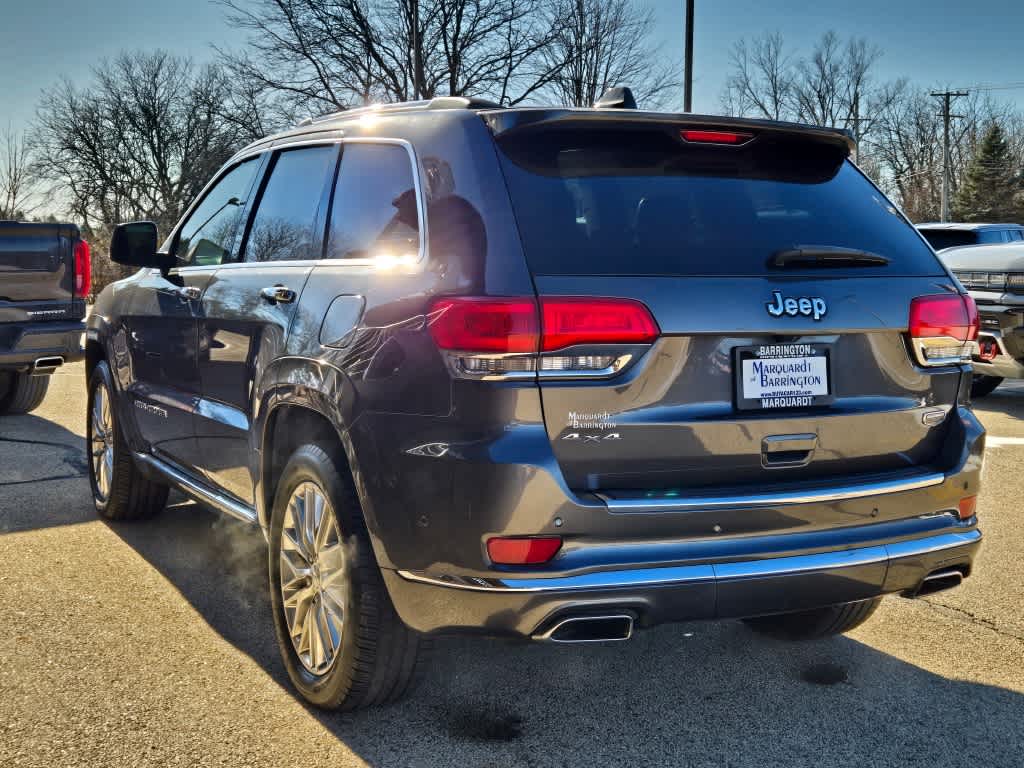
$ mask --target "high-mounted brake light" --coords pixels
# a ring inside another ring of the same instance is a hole
[[[90,248],[87,242],[79,239],[74,246],[74,272],[73,291],[75,297],[87,297],[91,288],[91,255]]]
[[[979,317],[976,305],[970,296],[955,294],[940,294],[916,297],[911,302],[908,334],[918,362],[926,366],[946,365],[970,359],[971,347],[979,332]]]
[[[562,546],[562,538],[557,536],[541,536],[539,537],[496,537],[488,539],[487,544],[488,557],[494,564],[505,565],[531,565],[545,563],[551,560]]]
[[[753,133],[719,130],[693,129],[682,129],[680,134],[684,141],[692,143],[714,144],[738,146],[744,144],[753,139]]]
[[[521,298],[456,297],[438,300],[432,306],[428,316],[430,331],[439,348],[448,353],[457,374],[480,378],[534,377],[537,371],[548,377],[571,377],[578,374],[613,375],[631,359],[629,351],[621,348],[633,345],[649,345],[661,332],[645,304],[630,299],[569,297]],[[567,355],[553,354],[565,350]]]

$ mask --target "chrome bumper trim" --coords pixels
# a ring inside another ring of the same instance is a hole
[[[762,560],[709,564],[626,569],[548,578],[524,578],[437,576],[418,571],[398,570],[398,575],[407,580],[441,587],[484,592],[552,592],[676,585],[697,582],[727,582],[746,579],[766,578],[864,565],[917,556],[976,543],[981,539],[981,532],[976,530],[951,532],[916,540],[822,553],[771,558]]]
[[[700,495],[659,499],[616,499],[603,494],[596,494],[605,502],[610,512],[627,512],[631,513],[685,511],[716,509],[766,507],[810,503],[824,503],[921,489],[942,484],[945,480],[945,474],[936,472],[897,479],[873,481],[828,487],[819,490],[789,491],[771,491],[730,496]]]

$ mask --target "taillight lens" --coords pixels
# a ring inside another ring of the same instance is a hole
[[[91,288],[91,255],[90,248],[87,242],[83,240],[78,240],[74,247],[74,297],[87,297]]]
[[[435,301],[429,313],[430,333],[440,349],[449,353],[458,373],[478,378],[533,377],[538,370],[547,376],[568,377],[578,374],[613,374],[631,358],[621,352],[621,345],[648,345],[657,338],[660,330],[645,304],[630,299],[569,297],[513,298],[454,297]],[[582,346],[587,348],[565,355],[551,354],[559,351]],[[607,352],[600,348],[609,344],[620,347]]]
[[[536,353],[539,341],[537,304],[531,299],[493,299],[460,297],[440,300],[433,305],[430,314],[430,331],[440,349],[499,354],[518,353]]]
[[[625,299],[597,298],[541,298],[542,335],[542,351],[553,351],[580,344],[649,344],[657,338],[659,329],[646,306],[639,302]]]
[[[552,559],[562,546],[562,538],[555,536],[542,536],[538,537],[497,537],[487,540],[487,550],[489,558],[494,564],[505,565],[530,565],[546,563]]]
[[[971,343],[977,338],[979,327],[979,317],[976,305],[971,296],[955,294],[940,294],[914,298],[911,303],[908,333],[919,363],[923,365],[944,365],[970,359]]]
[[[681,137],[686,141],[692,143],[731,145],[735,146],[743,144],[753,139],[753,134],[745,132],[728,131],[724,130],[692,129],[685,129],[680,132]]]

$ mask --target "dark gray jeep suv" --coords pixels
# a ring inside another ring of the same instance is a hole
[[[798,638],[843,632],[865,621],[886,593],[916,595],[954,586],[970,573],[981,536],[975,516],[985,433],[969,408],[969,342],[977,333],[977,311],[914,228],[850,161],[847,135],[809,126],[616,109],[504,108],[464,99],[447,98],[330,115],[248,146],[223,168],[159,249],[151,223],[122,224],[110,244],[113,259],[143,268],[102,292],[87,323],[91,483],[99,513],[111,519],[141,518],[162,508],[170,487],[265,530],[275,630],[288,673],[303,696],[317,706],[354,708],[391,700],[410,688],[432,634],[466,631],[558,642],[625,640],[638,628],[683,619],[744,618],[757,630]]]

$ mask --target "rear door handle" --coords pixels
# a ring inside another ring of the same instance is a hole
[[[297,297],[297,293],[293,290],[283,285],[276,285],[263,288],[260,292],[260,296],[267,301],[273,304],[285,304],[294,302]]]

